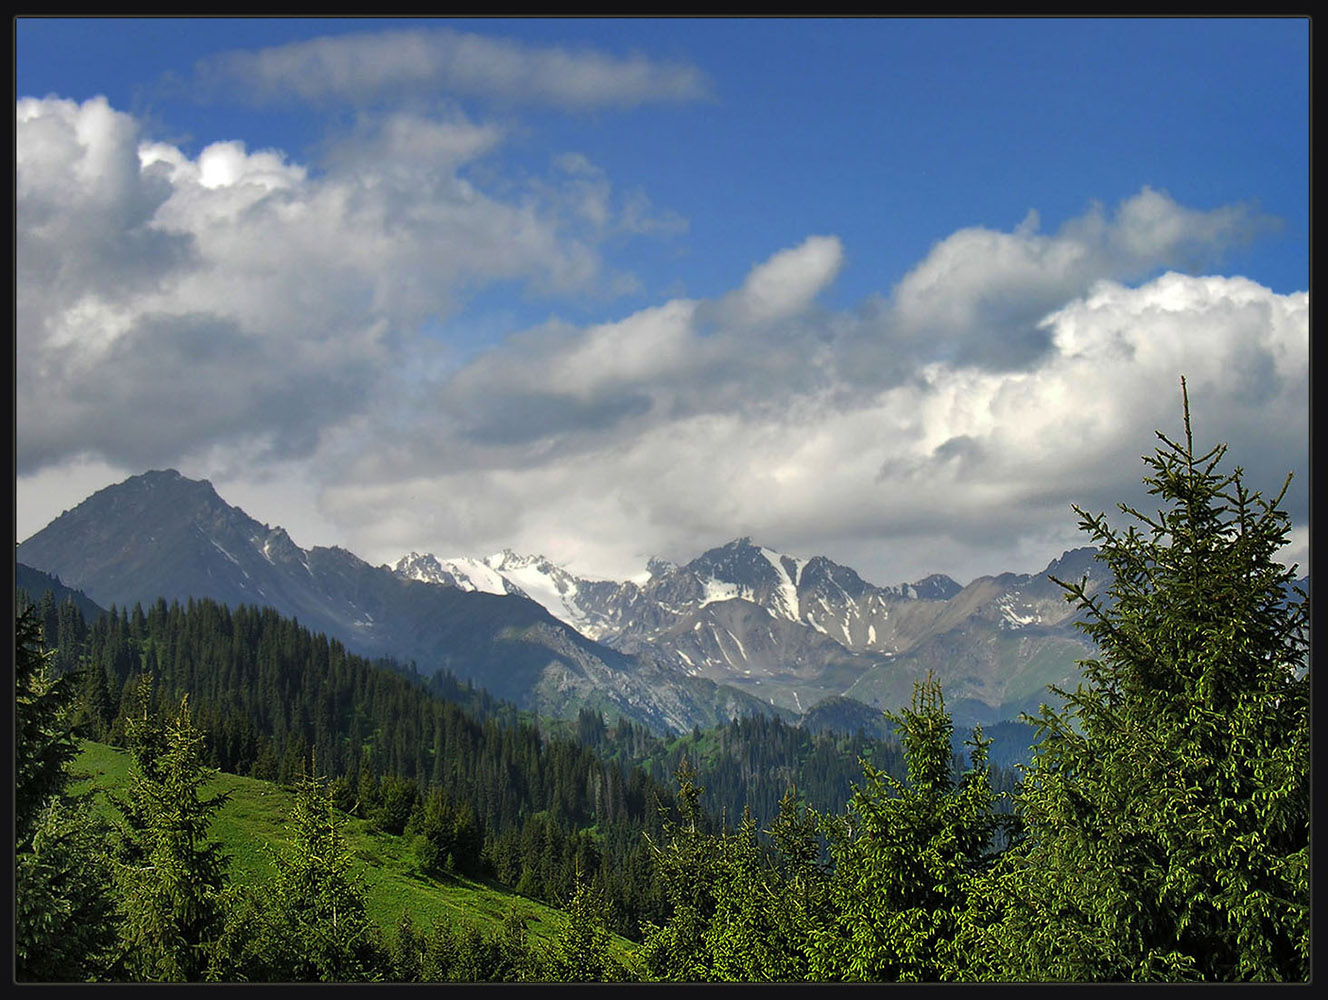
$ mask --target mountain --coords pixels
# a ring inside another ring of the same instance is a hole
[[[542,556],[519,556],[508,549],[483,559],[464,557],[440,559],[430,554],[412,553],[398,560],[393,569],[396,574],[409,579],[446,585],[470,592],[516,595],[536,601],[557,618],[594,640],[615,632],[617,627],[615,612],[621,603],[619,595],[624,585],[614,581],[590,580],[579,578]]]
[[[877,711],[908,703],[914,680],[931,670],[942,682],[957,725],[994,722],[1037,707],[1049,684],[1072,686],[1090,646],[1074,626],[1074,611],[1050,576],[1100,583],[1101,568],[1092,549],[1073,549],[1038,573],[982,577],[964,586],[943,575],[884,587],[823,556],[794,557],[740,538],[680,565],[652,559],[644,582],[583,579],[547,559],[504,551],[483,559],[411,553],[392,566],[374,567],[340,547],[301,549],[283,529],[259,522],[217,495],[211,484],[168,470],[145,473],[98,492],[17,547],[19,561],[60,578],[104,606],[207,597],[229,604],[268,605],[364,655],[412,662],[425,675],[443,668],[525,708],[566,717],[587,706],[659,729],[686,730],[757,711],[800,717],[827,699],[848,698]]]
[[[529,596],[566,623],[620,652],[658,657],[689,675],[741,690],[776,708],[803,715],[823,700],[845,695],[878,711],[908,702],[913,680],[931,669],[944,682],[958,722],[992,721],[1037,708],[1048,683],[1069,684],[1091,647],[1073,627],[1074,612],[1050,578],[1089,579],[1090,590],[1101,580],[1093,548],[1073,549],[1038,574],[986,576],[964,587],[946,576],[934,575],[910,584],[880,586],[864,581],[856,571],[823,557],[795,558],[741,538],[706,552],[682,566],[652,559],[645,583],[584,580],[540,556],[518,556],[508,550],[482,560],[411,554],[394,565],[397,574],[466,589]]]
[[[677,670],[670,662],[647,654],[634,656],[592,641],[533,601],[517,594],[494,594],[405,578],[385,567],[374,567],[340,547],[300,549],[283,529],[258,522],[217,495],[211,484],[167,470],[144,473],[98,492],[16,547],[16,560],[58,577],[104,607],[208,597],[223,603],[270,606],[311,629],[338,638],[353,652],[414,663],[423,674],[444,668],[524,707],[552,715],[572,715],[586,705],[660,729],[683,730],[719,722],[764,707],[750,695]]]

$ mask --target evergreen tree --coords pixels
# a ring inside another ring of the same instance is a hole
[[[711,840],[716,857],[714,893],[716,903],[703,937],[706,977],[728,982],[795,981],[805,978],[808,971],[807,938],[808,925],[801,921],[797,901],[778,869],[769,864],[756,836],[756,822],[747,809],[736,831],[726,830]]]
[[[21,981],[72,982],[99,978],[109,965],[112,948],[116,939],[114,916],[115,908],[111,867],[105,850],[106,826],[86,803],[52,797],[38,817],[29,842],[15,854],[15,978]]]
[[[1278,508],[1287,486],[1271,503],[1245,486],[1241,469],[1221,471],[1225,445],[1196,455],[1185,396],[1183,443],[1161,435],[1144,481],[1162,506],[1153,516],[1119,504],[1132,523],[1122,532],[1097,515],[1075,508],[1115,578],[1105,597],[1088,595],[1083,582],[1061,584],[1087,617],[1083,629],[1096,641],[1101,657],[1084,662],[1084,680],[1059,713],[1044,706],[1039,724],[1045,729],[1018,805],[1029,832],[991,881],[989,905],[968,942],[991,978],[1074,980],[1189,979],[1237,981],[1305,980],[1309,967],[1309,739],[1308,596],[1290,585],[1295,573],[1276,559],[1288,538],[1289,517]]]
[[[679,820],[668,820],[665,825],[666,844],[654,848],[655,868],[671,911],[668,919],[663,925],[648,921],[643,928],[644,937],[639,953],[644,975],[652,980],[701,981],[713,978],[704,936],[716,909],[717,858],[712,839],[705,833],[699,799],[703,790],[696,782],[695,768],[684,757],[677,770]]]
[[[585,879],[579,879],[574,894],[566,906],[561,926],[545,964],[545,975],[555,982],[600,982],[620,980],[624,977],[623,971],[610,954],[609,947],[610,936],[604,920],[605,907],[602,896]]]
[[[288,822],[290,849],[274,852],[276,876],[256,889],[234,899],[225,932],[217,946],[214,977],[293,982],[356,982],[382,978],[389,957],[367,912],[364,887],[350,871],[350,852],[342,834],[326,780],[306,773],[297,781],[296,796]]]
[[[14,801],[15,860],[15,977],[23,981],[81,981],[102,971],[114,936],[112,919],[113,903],[109,864],[104,851],[105,829],[86,802],[70,800],[65,791],[70,777],[69,764],[78,749],[69,724],[69,702],[73,691],[65,678],[51,678],[42,644],[42,627],[31,605],[16,616],[15,796]]]
[[[42,810],[52,798],[62,796],[68,780],[68,766],[77,753],[77,744],[67,717],[72,691],[70,675],[56,677],[49,666],[50,655],[43,647],[43,627],[36,607],[29,605],[17,614],[15,665],[16,682],[14,819],[16,842],[21,845],[30,842]]]
[[[142,697],[142,716],[130,722],[129,735],[136,769],[126,798],[119,804],[124,817],[122,850],[115,866],[120,922],[119,971],[124,977],[139,980],[194,981],[204,977],[208,947],[221,929],[226,860],[218,844],[206,839],[214,816],[229,796],[223,793],[204,800],[200,793],[216,772],[203,763],[203,735],[193,725],[186,697],[181,700],[176,716],[163,728],[147,707],[150,698]]]
[[[951,740],[952,726],[939,683],[930,676],[915,684],[911,707],[888,717],[897,725],[907,764],[907,783],[863,763],[866,782],[851,798],[849,816],[827,824],[835,864],[827,926],[813,932],[812,972],[819,980],[926,981],[961,978],[964,958],[954,943],[961,913],[969,907],[975,880],[994,861],[996,835],[1005,820],[998,814],[986,764],[986,741],[978,728],[969,743],[971,767],[956,780]]]

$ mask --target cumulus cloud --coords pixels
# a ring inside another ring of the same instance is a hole
[[[899,282],[892,296],[892,321],[913,343],[939,345],[953,363],[1012,369],[1029,364],[1050,346],[1040,318],[1070,299],[1085,292],[1097,278],[1136,279],[1165,267],[1199,271],[1219,261],[1224,251],[1247,242],[1273,223],[1246,205],[1232,205],[1205,212],[1181,206],[1164,193],[1147,187],[1121,203],[1110,218],[1099,204],[1066,223],[1054,234],[1042,234],[1035,211],[1012,233],[977,227],[963,229],[938,242],[924,259]]]
[[[657,61],[638,54],[621,57],[586,48],[526,45],[515,41],[442,28],[330,36],[254,51],[233,51],[211,58],[199,66],[199,79],[216,86],[241,89],[263,100],[332,100],[365,103],[387,96],[441,92],[492,99],[508,103],[550,106],[565,110],[622,109],[647,103],[693,101],[709,95],[709,84],[704,74],[693,65]]]
[[[1200,273],[1266,223],[1245,206],[1191,209],[1147,187],[1109,213],[1096,205],[1047,235],[1033,216],[1012,232],[967,228],[940,240],[893,290],[848,310],[821,305],[850,251],[829,234],[778,249],[714,299],[671,299],[592,326],[549,320],[470,358],[448,357],[445,336],[475,290],[506,282],[547,294],[599,293],[621,281],[602,262],[601,240],[653,229],[639,202],[621,199],[596,165],[571,152],[532,184],[482,185],[471,167],[503,148],[504,128],[458,115],[365,115],[315,169],[278,152],[221,140],[195,154],[143,138],[134,119],[96,101],[24,100],[17,103],[17,472],[33,483],[81,483],[76,467],[134,471],[177,464],[236,500],[274,496],[270,474],[294,475],[318,502],[318,538],[294,537],[303,545],[334,541],[380,563],[412,550],[468,555],[507,546],[543,553],[590,574],[632,576],[653,554],[681,560],[742,534],[799,555],[828,554],[887,584],[942,570],[962,579],[986,571],[1035,568],[1081,541],[1068,505],[1110,510],[1118,499],[1134,500],[1154,429],[1179,428],[1179,376],[1186,375],[1201,442],[1228,441],[1256,487],[1276,490],[1289,468],[1299,475],[1288,509],[1307,524],[1308,295],[1280,295],[1247,280]],[[332,59],[323,88],[345,67]]]
[[[308,455],[332,426],[393,395],[387,382],[437,349],[417,336],[422,324],[445,322],[478,289],[506,281],[552,295],[596,294],[623,281],[603,266],[598,243],[618,227],[619,204],[604,190],[592,219],[585,219],[585,191],[562,173],[496,195],[467,177],[464,170],[503,142],[501,129],[460,116],[441,118],[402,113],[362,119],[353,135],[333,144],[322,170],[312,171],[275,150],[250,150],[239,141],[214,142],[192,157],[176,146],[143,138],[136,121],[99,98],[83,102],[24,98],[16,106],[16,178],[18,469],[23,475],[86,451],[128,468],[173,463],[222,442],[262,441],[271,457]],[[640,204],[626,213],[639,225]]]
[[[1106,280],[1045,318],[1042,327],[1051,346],[1037,364],[1016,373],[935,361],[909,381],[847,400],[831,386],[788,394],[757,378],[748,391],[781,397],[779,408],[639,409],[627,416],[603,412],[574,434],[575,419],[547,424],[534,412],[525,433],[502,441],[453,438],[446,462],[412,450],[409,501],[393,486],[392,457],[380,455],[327,491],[328,503],[346,523],[364,523],[368,509],[380,514],[363,543],[379,552],[407,551],[397,527],[427,534],[436,552],[462,552],[511,545],[572,557],[585,570],[627,576],[653,554],[682,559],[743,533],[799,554],[828,553],[890,584],[942,569],[961,577],[1007,569],[1034,570],[1065,548],[1081,544],[1070,504],[1111,511],[1118,500],[1143,503],[1140,456],[1153,450],[1155,429],[1180,433],[1179,375],[1186,375],[1201,442],[1229,441],[1255,486],[1275,491],[1290,467],[1303,473],[1288,508],[1300,519],[1306,516],[1308,300],[1305,294],[1281,296],[1241,278],[1195,277],[1169,272],[1137,287]],[[583,398],[582,407],[611,406],[627,381],[646,394],[651,383],[625,368],[613,370],[624,378]],[[677,303],[669,316],[675,336],[702,343],[685,325],[693,310]],[[608,328],[563,339],[564,358],[574,358]],[[655,311],[636,318],[638,335],[659,337],[663,318]],[[428,509],[427,529],[409,512]]]
[[[748,326],[773,323],[798,315],[808,307],[816,296],[833,282],[843,263],[843,248],[838,238],[831,236],[812,236],[796,247],[781,251],[752,268],[741,287],[722,299],[716,311],[720,322]]]

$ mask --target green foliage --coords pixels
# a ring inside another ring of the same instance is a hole
[[[164,726],[145,711],[130,727],[131,748],[135,759],[135,773],[127,797],[119,804],[124,818],[121,849],[114,868],[120,921],[119,972],[126,979],[193,982],[204,977],[208,946],[221,928],[226,859],[207,835],[214,816],[227,799],[223,793],[204,800],[199,793],[215,774],[202,760],[203,735],[194,727],[186,698],[181,700],[176,717]]]
[[[104,849],[107,826],[93,815],[86,803],[70,803],[53,796],[39,816],[29,845],[15,856],[15,976],[19,981],[70,982],[97,978],[107,966],[115,937],[113,920],[114,903],[111,867]]]
[[[792,790],[786,795],[771,833],[777,848],[773,856],[758,843],[756,819],[746,810],[738,828],[706,834],[700,821],[699,797],[702,793],[686,760],[678,770],[680,821],[667,824],[668,844],[658,850],[657,867],[673,911],[663,925],[649,924],[639,953],[642,974],[651,979],[682,981],[797,981],[808,974],[810,932],[823,918],[825,875],[817,860],[816,816],[799,804]]]
[[[306,773],[297,783],[294,803],[288,821],[289,849],[274,851],[275,877],[242,893],[233,893],[226,928],[215,949],[212,978],[275,981],[355,982],[377,978],[384,961],[384,951],[375,925],[367,913],[364,888],[350,872],[350,852],[341,832],[326,781]]]
[[[367,815],[373,825],[387,833],[398,835],[403,833],[415,807],[418,796],[418,787],[414,781],[395,775],[389,775],[380,783],[376,802]]]
[[[1309,966],[1308,824],[1309,820],[1308,597],[1290,587],[1294,570],[1276,561],[1290,530],[1279,496],[1270,503],[1244,485],[1241,470],[1221,471],[1224,445],[1196,456],[1186,400],[1184,442],[1161,435],[1144,481],[1163,506],[1153,516],[1120,504],[1133,522],[1123,532],[1109,526],[1103,515],[1078,514],[1116,578],[1105,598],[1088,596],[1082,583],[1061,583],[1088,617],[1084,626],[1102,655],[1083,664],[1085,679],[1060,713],[1044,708],[1040,722],[1045,732],[1018,804],[1030,833],[992,879],[987,929],[975,932],[972,945],[984,958],[987,977],[1070,980],[1183,979],[1265,981],[1306,979]]]
[[[42,811],[50,800],[61,795],[68,780],[67,767],[78,751],[67,716],[72,691],[69,675],[58,677],[48,668],[50,654],[43,649],[43,629],[36,607],[29,605],[16,615],[15,673],[16,677],[14,811],[16,842],[21,846],[30,843]]]
[[[806,949],[808,928],[780,873],[770,864],[757,841],[755,820],[747,811],[736,831],[726,831],[713,840],[716,853],[715,912],[703,937],[708,977],[729,982],[793,981],[805,978],[808,968]]]
[[[679,789],[677,804],[681,819],[666,821],[664,832],[667,843],[655,848],[655,866],[671,911],[668,921],[662,926],[649,921],[644,927],[644,938],[640,952],[643,971],[648,978],[681,981],[697,981],[709,978],[704,934],[716,907],[717,855],[702,828],[703,817],[699,803],[703,789],[696,784],[694,767],[684,758],[675,774]]]
[[[474,873],[480,869],[483,837],[473,810],[468,801],[456,806],[443,788],[435,788],[419,800],[404,832],[413,836],[421,874],[436,878],[461,871]]]
[[[606,762],[569,738],[550,736],[487,696],[446,676],[421,679],[348,653],[340,644],[267,610],[196,600],[107,612],[84,624],[73,605],[47,603],[60,622],[68,609],[71,656],[101,668],[100,682],[92,671],[78,688],[75,708],[98,738],[124,746],[132,723],[146,711],[157,714],[188,692],[194,721],[206,734],[204,756],[208,765],[231,773],[290,783],[312,753],[334,782],[339,807],[394,834],[410,824],[423,799],[435,789],[445,792],[456,814],[450,844],[440,851],[422,842],[424,870],[441,875],[452,857],[452,874],[481,878],[499,873],[502,880],[547,901],[571,896],[577,867],[601,879],[612,930],[635,936],[643,916],[661,916],[663,904],[641,833],[659,831],[654,803],[670,793],[639,768]],[[543,816],[539,850],[527,853],[520,842],[532,816]],[[148,672],[156,681],[146,689],[139,679]]]
[[[604,920],[605,908],[602,895],[586,881],[580,881],[565,909],[562,925],[544,963],[544,976],[556,982],[595,982],[614,981],[624,978],[624,971],[613,960],[609,946],[610,936]]]
[[[390,948],[391,978],[399,982],[531,982],[551,979],[539,949],[532,945],[525,928],[526,918],[514,908],[509,908],[498,927],[487,934],[471,924],[458,925],[450,921],[437,922],[429,933],[417,928],[409,912],[403,912]]]
[[[952,726],[939,683],[930,676],[916,684],[911,707],[889,717],[896,723],[907,761],[908,781],[901,781],[864,764],[865,783],[849,802],[850,815],[827,824],[835,866],[831,888],[826,926],[814,932],[813,975],[821,980],[924,981],[964,978],[965,956],[954,946],[961,915],[970,905],[976,879],[995,861],[995,838],[1006,820],[994,811],[995,799],[986,765],[986,741],[977,729],[970,744],[971,767],[956,780],[951,745]]]
[[[109,864],[104,851],[105,827],[95,821],[86,802],[72,800],[65,791],[70,779],[69,765],[78,750],[70,725],[71,674],[55,679],[48,668],[49,655],[42,647],[43,628],[32,605],[16,615],[15,793],[14,798],[15,865],[15,978],[24,981],[77,981],[91,978],[102,969],[113,938],[110,921],[113,903]]]

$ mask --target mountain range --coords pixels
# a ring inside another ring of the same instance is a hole
[[[859,702],[877,711],[907,703],[914,680],[930,670],[941,680],[957,726],[1011,718],[1048,698],[1046,684],[1072,685],[1091,647],[1074,627],[1075,611],[1048,575],[1100,585],[1104,569],[1089,548],[1070,550],[1040,573],[983,576],[965,586],[939,574],[910,584],[879,586],[825,557],[793,558],[741,537],[681,565],[652,559],[644,582],[583,579],[543,558],[505,551],[483,559],[411,553],[390,566],[373,566],[340,547],[301,549],[281,527],[270,527],[224,501],[210,484],[166,470],[145,473],[99,491],[17,546],[16,561],[50,574],[105,607],[205,596],[228,604],[267,605],[367,656],[391,658],[424,673],[445,669],[532,710],[567,717],[586,705],[660,729],[684,730],[763,710],[799,719],[818,706]]]

